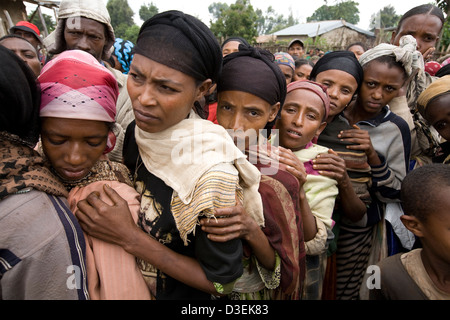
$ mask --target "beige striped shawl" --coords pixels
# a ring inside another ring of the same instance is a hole
[[[173,215],[182,239],[187,243],[187,235],[195,230],[199,215],[205,215],[211,217],[214,208],[235,206],[235,193],[239,196],[243,195],[243,205],[249,215],[253,217],[260,226],[264,226],[264,220],[261,196],[258,191],[261,175],[259,171],[234,144],[231,138],[224,128],[209,121],[202,119],[192,111],[188,118],[166,130],[156,133],[148,133],[136,126],[135,136],[141,158],[147,170],[162,180],[174,190],[171,203]]]

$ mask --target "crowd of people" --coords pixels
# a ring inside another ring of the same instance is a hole
[[[11,28],[10,35],[0,38],[0,96],[2,101],[0,115],[0,299],[135,300],[450,300],[450,245],[448,233],[450,222],[450,89],[449,58],[441,63],[431,60],[445,20],[441,9],[427,3],[404,13],[390,41],[368,49],[363,43],[352,43],[344,50],[323,53],[318,49],[306,55],[303,40],[293,38],[286,52],[272,52],[253,46],[242,37],[230,37],[220,45],[210,29],[196,17],[174,10],[159,13],[142,24],[136,44],[115,36],[106,7],[101,0],[61,1],[56,30],[43,40],[35,25],[24,21]]]

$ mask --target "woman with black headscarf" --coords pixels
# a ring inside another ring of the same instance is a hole
[[[368,213],[378,211],[378,206],[372,202],[372,197],[369,191],[371,180],[370,168],[365,151],[351,150],[346,148],[350,143],[343,141],[339,138],[340,131],[359,129],[349,125],[343,114],[344,109],[355,99],[363,80],[363,69],[353,53],[346,51],[336,51],[327,54],[318,61],[311,73],[311,78],[328,87],[327,91],[331,99],[330,114],[327,120],[328,124],[318,138],[317,144],[330,148],[330,152],[315,159],[315,164],[322,174],[338,180],[339,195],[333,213],[333,219],[336,223],[332,230],[335,238],[329,242],[327,268],[323,288],[323,299],[345,299],[349,297],[356,298],[359,291],[362,278],[365,272],[365,262],[369,257],[370,244],[372,228],[365,228],[364,224]]]
[[[218,80],[222,66],[222,57],[219,44],[209,29],[198,19],[178,11],[167,11],[154,16],[142,25],[135,48],[135,53],[130,69],[127,86],[135,114],[135,121],[128,126],[124,146],[124,160],[134,177],[134,184],[141,197],[141,209],[137,227],[131,219],[127,204],[113,190],[106,188],[105,193],[112,198],[116,206],[108,206],[95,195],[91,195],[79,204],[80,212],[79,218],[84,228],[90,235],[115,243],[137,257],[145,279],[155,299],[209,299],[230,292],[235,282],[243,274],[242,257],[242,242],[238,239],[219,243],[211,241],[198,225],[200,217],[213,217],[214,209],[234,206],[238,198],[241,202],[245,196],[244,207],[260,226],[264,225],[261,198],[258,192],[260,176],[258,171],[236,147],[225,129],[201,118],[193,109],[200,113],[201,109],[198,102]]]
[[[299,299],[305,274],[305,250],[302,226],[302,218],[298,208],[299,186],[297,178],[289,172],[284,165],[268,157],[276,150],[268,142],[269,134],[265,128],[271,128],[286,97],[286,81],[284,75],[274,60],[274,55],[267,51],[251,47],[242,48],[239,52],[229,54],[224,59],[222,74],[218,84],[218,101],[217,116],[218,124],[224,127],[234,139],[236,145],[248,155],[250,162],[258,168],[262,174],[259,190],[262,198],[266,225],[261,231],[254,220],[243,212],[231,214],[217,209],[216,215],[223,216],[217,221],[202,219],[202,226],[212,239],[219,241],[229,236],[239,235],[250,249],[244,258],[247,272],[237,282],[232,295],[234,299],[254,300],[269,299]],[[293,224],[288,221],[298,222]]]
[[[68,208],[66,189],[44,164],[44,159],[33,149],[38,141],[40,129],[39,121],[40,91],[35,79],[35,75],[25,62],[8,49],[0,46],[0,126],[0,152],[2,160],[0,166],[0,248],[1,272],[0,283],[2,300],[12,300],[33,299],[40,300],[49,299],[84,300],[89,298],[86,285],[85,260],[85,245],[82,231],[75,218]],[[76,271],[76,284],[68,288],[70,276],[67,272],[69,265]]]
[[[222,43],[221,48],[223,56],[224,57],[229,54],[234,52],[238,52],[240,46],[248,47],[251,45],[244,38],[235,36],[237,37],[232,37],[228,38]]]

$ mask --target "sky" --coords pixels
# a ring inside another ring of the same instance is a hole
[[[142,4],[148,4],[152,2],[158,8],[160,12],[173,9],[179,10],[197,17],[209,26],[211,17],[207,7],[214,2],[218,2],[232,4],[237,0],[193,0],[189,1],[183,0],[128,0],[130,6],[136,14],[135,19],[138,25],[139,20],[138,11]],[[306,23],[306,18],[312,15],[316,9],[317,9],[326,3],[322,0],[250,0],[251,5],[256,9],[261,9],[264,13],[270,5],[278,14],[282,14],[287,18],[292,10],[293,16],[298,19],[299,23]],[[430,0],[399,0],[395,1],[389,0],[353,0],[359,4],[358,8],[359,10],[360,22],[356,25],[365,30],[369,29],[371,15],[389,5],[393,5],[397,15],[402,15],[410,9],[419,5],[431,2]],[[328,0],[328,5],[333,5],[338,2],[335,0]]]
[[[138,13],[141,5],[153,3],[159,10],[159,12],[175,9],[197,17],[209,26],[212,17],[208,10],[208,6],[215,2],[226,3],[230,5],[236,2],[236,0],[127,0],[135,14],[134,19],[136,24],[140,26],[144,22],[140,20]],[[292,10],[294,18],[298,19],[299,23],[304,23],[308,17],[312,15],[316,9],[317,9],[326,3],[322,0],[250,0],[251,5],[256,9],[261,9],[264,13],[270,5],[274,9],[276,13],[281,14],[287,18]],[[353,0],[358,3],[360,21],[357,26],[368,31],[371,16],[386,6],[390,5],[394,6],[397,15],[402,15],[410,9],[416,6],[435,1],[427,0],[399,0],[395,1],[389,0]],[[333,5],[337,3],[337,0],[328,0],[328,5]],[[44,12],[53,16],[53,12]],[[107,0],[103,1],[107,4]]]

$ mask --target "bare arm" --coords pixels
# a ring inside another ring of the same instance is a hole
[[[215,209],[215,216],[220,218],[212,219],[203,218],[200,222],[203,231],[208,232],[208,238],[213,241],[222,242],[228,241],[232,239],[239,238],[243,239],[249,244],[258,260],[266,269],[271,270],[275,269],[275,250],[273,249],[264,233],[253,218],[248,215],[238,199],[235,207]]]
[[[212,282],[207,279],[203,270],[197,260],[177,253],[152,238],[137,226],[133,220],[126,201],[122,198],[112,189],[105,184],[104,190],[106,195],[110,197],[114,204],[111,207],[98,198],[98,194],[92,193],[84,200],[80,201],[78,204],[79,211],[77,217],[84,231],[93,237],[121,246],[124,250],[133,255],[147,261],[168,275],[192,287],[211,294],[218,295]]]

